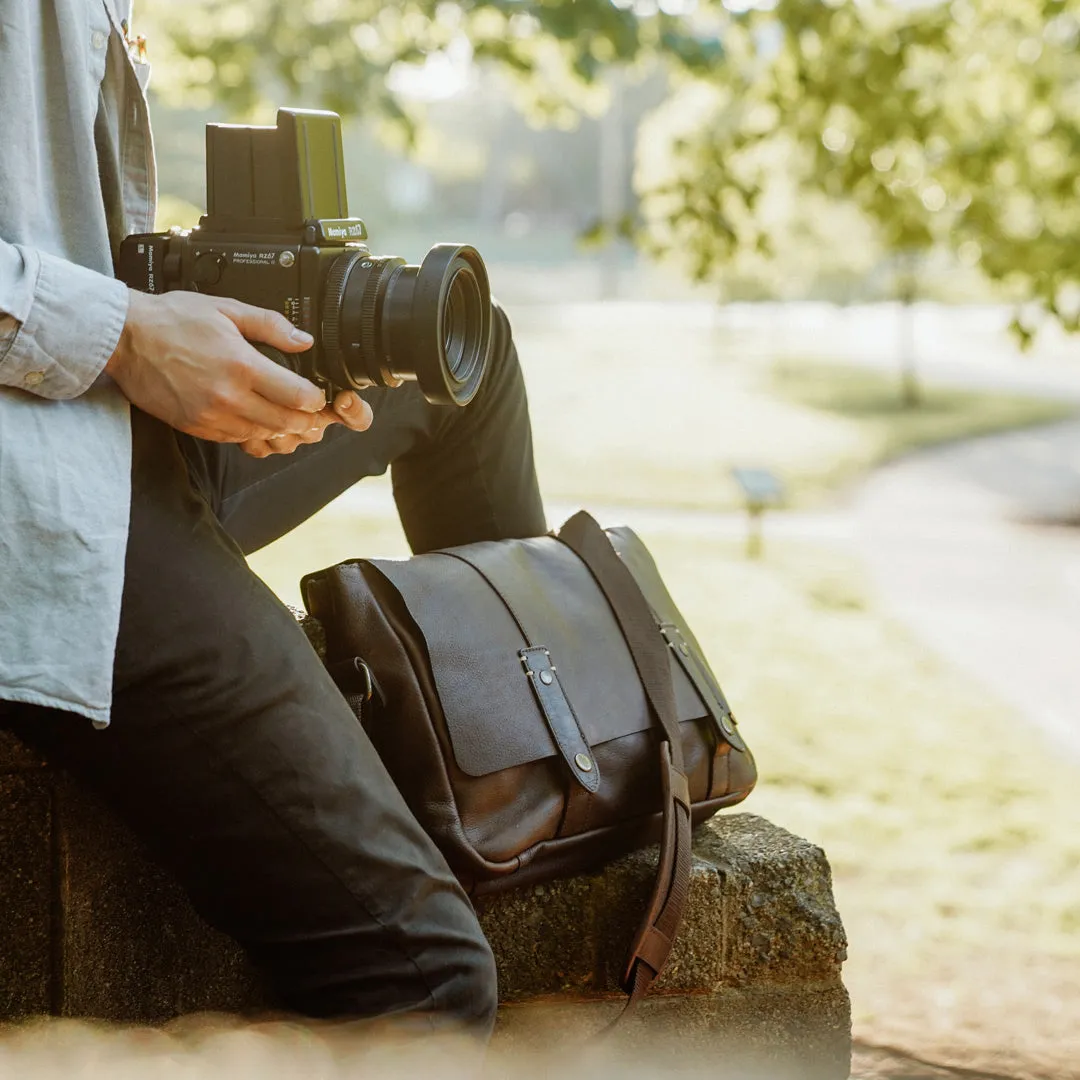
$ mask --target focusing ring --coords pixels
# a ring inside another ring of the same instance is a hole
[[[361,354],[365,360],[373,361],[380,369],[386,368],[389,361],[388,347],[379,344],[383,336],[380,332],[382,320],[378,317],[384,286],[401,264],[400,260],[393,257],[378,258],[369,256],[372,267],[365,281],[360,300],[360,337]]]
[[[343,297],[351,271],[361,256],[361,252],[351,252],[336,259],[332,265],[326,280],[323,310],[322,332],[324,349],[327,355],[336,358],[340,355],[341,344],[340,323]]]

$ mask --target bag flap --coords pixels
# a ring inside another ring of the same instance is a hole
[[[562,687],[589,744],[594,746],[653,726],[647,702],[633,662],[612,611],[592,575],[571,550],[552,537],[483,543],[403,560],[365,560],[396,588],[425,640],[457,764],[468,775],[480,776],[559,753],[534,695],[518,652],[537,645],[548,649]],[[644,546],[629,529],[610,534],[658,615],[679,625],[691,639]],[[681,666],[671,659],[680,721],[706,716],[708,710]],[[513,603],[499,593],[489,578],[514,581]]]

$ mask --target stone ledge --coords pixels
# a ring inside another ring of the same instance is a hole
[[[50,791],[38,772],[0,775],[0,957],[0,1018],[47,1010],[50,1006],[53,961],[51,928],[54,920],[52,905],[52,812]]]
[[[30,749],[7,730],[0,728],[0,774],[28,769],[44,767],[44,762]],[[4,703],[0,703],[1,710]]]
[[[0,807],[0,977],[0,1020],[44,1012],[154,1023],[201,1009],[244,1012],[272,1005],[239,947],[201,922],[173,881],[144,855],[137,841],[95,798],[8,744],[0,743]],[[725,1050],[733,1062],[739,1047],[750,1048],[781,1077],[845,1080],[850,1049],[850,1010],[840,976],[846,942],[833,902],[829,867],[822,850],[751,814],[718,817],[696,832],[689,906],[668,969],[641,1012],[620,1031],[620,1045],[653,1044],[667,1036]],[[626,949],[651,889],[656,849],[622,858],[596,874],[538,885],[486,900],[479,913],[498,961],[502,999],[498,1040],[533,1042],[596,1030],[619,1005],[618,981]]]
[[[832,898],[830,870],[823,850],[751,814],[735,814],[715,818],[696,832],[688,906],[669,964],[652,993],[712,993],[726,987],[838,986],[847,942]],[[504,1001],[551,994],[617,993],[625,952],[645,908],[655,872],[656,849],[625,856],[598,873],[534,886],[496,897],[480,906],[481,922],[499,960]]]
[[[712,994],[648,996],[620,1027],[617,1045],[604,1048],[627,1064],[626,1075],[641,1075],[641,1062],[677,1061],[681,1075],[704,1076],[721,1080],[848,1080],[851,1054],[850,1003],[844,988],[728,989]],[[572,1001],[563,999],[504,1005],[500,1010],[494,1045],[503,1052],[589,1047],[591,1038],[617,1015],[621,1006],[610,1001]],[[602,1071],[606,1077],[620,1074],[608,1066]]]

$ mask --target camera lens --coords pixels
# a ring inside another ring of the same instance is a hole
[[[332,264],[326,283],[323,316],[323,335],[326,375],[336,385],[358,389],[369,386],[395,387],[405,380],[416,380],[423,395],[432,403],[465,405],[475,396],[486,369],[491,337],[491,300],[486,268],[478,252],[466,245],[441,244],[432,248],[419,266],[408,265],[400,258],[375,256],[363,251],[346,252]]]
[[[444,315],[444,341],[443,346],[447,356],[451,372],[455,377],[459,374],[461,363],[461,353],[460,349],[455,350],[455,345],[459,340],[460,328],[457,324],[461,317],[461,287],[458,280],[460,272],[455,277],[449,291],[447,305]]]
[[[443,332],[443,347],[450,373],[457,383],[467,383],[472,369],[487,358],[477,355],[477,348],[488,329],[485,324],[484,291],[469,268],[463,267],[455,270],[447,290],[447,300],[442,316]],[[490,308],[490,296],[486,302]]]

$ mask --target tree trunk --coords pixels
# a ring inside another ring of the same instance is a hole
[[[900,302],[898,321],[898,356],[900,367],[901,394],[904,407],[917,408],[923,401],[922,388],[918,376],[916,338],[916,301],[918,297],[918,273],[921,261],[917,253],[909,253],[902,257],[900,278],[897,291]]]
[[[916,311],[913,293],[907,293],[902,298],[900,313],[899,339],[902,399],[905,406],[911,408],[918,407],[922,402],[922,390],[918,375],[916,345]]]
[[[600,297],[605,300],[617,299],[621,295],[620,265],[623,248],[623,241],[618,231],[625,212],[625,190],[628,167],[627,142],[624,128],[623,73],[615,68],[608,77],[611,95],[609,108],[600,120],[599,157],[599,199],[601,219],[609,232],[606,242],[600,252]]]

